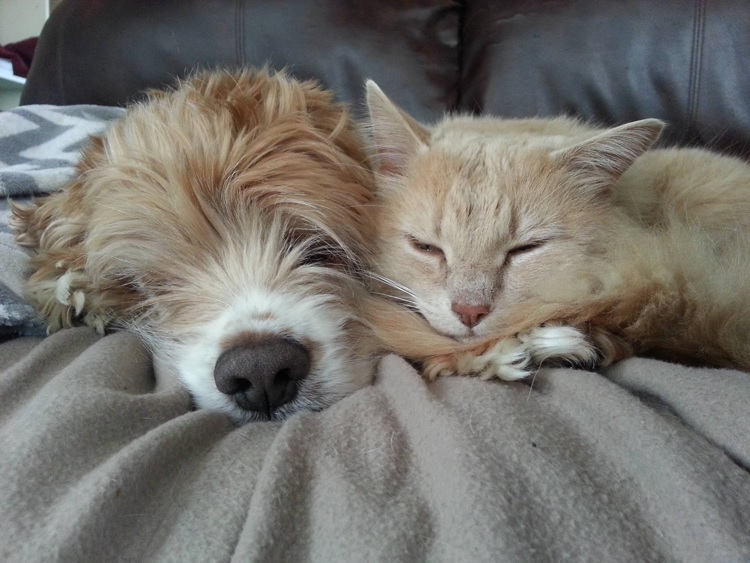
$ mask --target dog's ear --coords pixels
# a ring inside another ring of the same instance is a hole
[[[376,161],[376,168],[379,173],[385,175],[401,175],[409,161],[417,152],[419,148],[427,144],[430,136],[430,131],[396,106],[382,91],[373,80],[367,80],[366,85],[369,120],[368,124],[371,134]]]

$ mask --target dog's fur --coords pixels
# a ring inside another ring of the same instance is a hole
[[[313,83],[296,81],[282,73],[247,71],[201,71],[167,91],[153,91],[84,151],[76,179],[60,192],[26,207],[15,206],[13,224],[19,243],[33,250],[27,296],[48,320],[50,330],[87,323],[102,332],[109,327],[134,329],[150,347],[161,365],[171,366],[192,394],[198,407],[222,411],[238,422],[284,418],[299,410],[319,410],[372,381],[378,342],[362,321],[360,310],[366,291],[361,272],[369,257],[374,231],[368,208],[373,200],[373,180],[357,131],[345,108]],[[218,390],[214,378],[215,365],[225,351],[269,339],[282,339],[304,347],[309,355],[309,375],[296,382],[296,397],[280,407],[255,410],[241,407],[235,398]]]

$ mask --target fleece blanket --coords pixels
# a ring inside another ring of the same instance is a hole
[[[59,332],[46,339],[18,338],[0,346],[0,560],[10,562],[47,561],[285,561],[494,562],[621,561],[748,562],[750,554],[750,375],[733,371],[688,368],[644,359],[628,359],[600,374],[566,369],[541,369],[532,385],[447,377],[427,385],[405,361],[391,355],[382,361],[376,383],[319,413],[298,414],[284,423],[258,423],[235,428],[221,414],[191,410],[189,396],[162,367],[156,370],[137,339],[126,332],[100,337],[87,328]]]
[[[75,163],[82,147],[90,136],[101,133],[110,121],[121,116],[125,110],[121,108],[88,105],[64,106],[35,105],[22,107],[0,113],[0,265],[0,340],[15,335],[43,334],[44,326],[22,296],[23,280],[28,260],[27,254],[16,245],[8,224],[10,199],[22,201],[58,190],[73,176]]]

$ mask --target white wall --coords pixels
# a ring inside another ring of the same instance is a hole
[[[43,25],[49,14],[49,0],[0,0],[0,45],[14,42],[39,35]]]

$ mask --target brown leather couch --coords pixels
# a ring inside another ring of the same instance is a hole
[[[372,77],[397,102],[421,120],[433,120],[446,111],[470,111],[512,116],[575,114],[609,124],[653,116],[671,123],[664,138],[667,143],[706,145],[750,155],[750,2],[733,0],[532,1],[528,0],[323,0],[316,2],[301,0],[63,0],[43,31],[21,103],[120,105],[137,98],[145,88],[166,84],[197,66],[267,65],[290,68],[299,77],[316,77],[362,111],[363,79]]]

